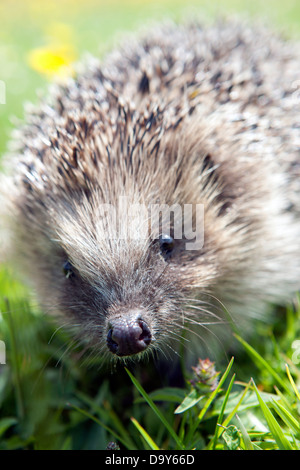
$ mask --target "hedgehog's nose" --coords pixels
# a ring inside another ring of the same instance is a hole
[[[108,334],[107,337],[107,345],[110,351],[118,356],[129,356],[143,351],[148,347],[151,342],[151,332],[147,324],[140,317],[134,316],[121,316],[110,321]]]

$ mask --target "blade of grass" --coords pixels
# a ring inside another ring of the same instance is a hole
[[[136,388],[146,401],[153,411],[157,416],[163,424],[169,433],[172,438],[173,438],[180,450],[184,449],[184,445],[172,427],[158,408],[136,379],[130,372],[126,367],[125,369]]]
[[[272,405],[274,409],[280,417],[286,424],[291,430],[294,434],[300,435],[300,425],[297,419],[282,405],[274,400],[273,399]]]
[[[236,414],[235,416],[239,426],[240,431],[242,435],[243,440],[245,447],[246,450],[254,450],[251,440],[247,431],[238,415]]]
[[[81,401],[90,406],[90,410],[93,414],[97,414],[101,420],[108,422],[113,422],[115,430],[120,434],[127,443],[127,447],[130,449],[134,449],[135,445],[130,436],[126,428],[120,419],[111,407],[110,403],[106,401],[102,402],[101,406],[92,399],[83,393],[79,392],[78,391],[77,395]]]
[[[187,411],[187,410],[191,408],[201,401],[204,397],[204,396],[199,395],[197,390],[193,389],[184,399],[179,406],[175,409],[174,413],[176,414],[180,414]]]
[[[206,413],[207,410],[213,401],[215,397],[219,392],[229,373],[231,369],[234,359],[233,357],[232,357],[225,371],[218,384],[216,388],[209,396],[209,397],[201,411],[198,417],[198,422],[197,424],[201,421]]]
[[[256,362],[262,369],[266,369],[273,377],[280,386],[285,389],[285,390],[290,396],[292,393],[290,388],[287,384],[280,376],[262,356],[250,345],[242,338],[239,335],[235,334],[234,335],[237,339],[244,347],[248,353]]]
[[[102,422],[97,418],[85,410],[71,403],[68,403],[69,407],[70,406],[74,409],[79,413],[88,418],[92,420],[116,438],[116,440],[123,444],[126,448],[130,450],[135,450],[131,448],[129,443],[119,435],[111,428]]]
[[[241,397],[236,405],[232,411],[227,417],[223,423],[222,422],[223,426],[228,426],[229,423],[233,417],[236,413],[245,397],[250,387],[251,383],[250,381],[245,388],[243,393],[242,393]]]
[[[274,386],[276,393],[281,400],[281,403],[283,403],[286,409],[292,413],[293,413],[293,408],[286,396],[286,395],[279,390],[277,386]]]
[[[149,447],[153,450],[160,450],[159,448],[153,440],[145,430],[138,422],[135,418],[131,417],[131,420],[134,425],[140,433],[145,440]]]
[[[270,410],[261,397],[259,392],[252,378],[252,382],[262,411],[269,427],[270,431],[274,438],[279,449],[282,450],[294,450],[290,443],[285,436],[280,426],[274,417]]]
[[[227,389],[222,405],[217,422],[216,424],[214,438],[212,448],[214,450],[216,446],[218,438],[223,429],[218,426],[222,423],[222,422],[226,405],[235,379],[235,374],[234,374]]]

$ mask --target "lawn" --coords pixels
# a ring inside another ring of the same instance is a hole
[[[103,366],[101,359],[88,357],[74,344],[67,333],[41,312],[30,290],[19,281],[9,265],[0,266],[0,358],[6,364],[0,364],[0,449],[102,449],[118,447],[131,450],[142,449],[221,449],[300,449],[300,302],[296,298],[287,309],[274,308],[274,324],[257,323],[251,345],[238,335],[232,340],[241,347],[234,357],[224,357],[215,365],[205,358],[191,369],[182,365],[177,381],[164,381],[164,370],[151,363],[140,364],[136,367],[118,368],[117,373]],[[43,91],[57,74],[62,79],[72,72],[72,63],[87,52],[100,56],[127,32],[141,28],[153,21],[169,18],[179,19],[191,11],[206,19],[222,14],[236,13],[258,17],[289,36],[300,37],[300,4],[296,1],[183,1],[175,0],[87,1],[55,0],[41,2],[37,0],[13,1],[3,0],[0,5],[2,24],[0,31],[0,156],[4,153],[16,118],[22,118],[24,101],[36,101],[36,89]]]

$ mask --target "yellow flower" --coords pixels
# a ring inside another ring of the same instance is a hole
[[[51,46],[51,45],[32,50],[29,54],[28,59],[29,64],[32,68],[40,73],[45,74],[49,76],[57,75],[62,77],[72,72],[72,65],[76,58],[76,55],[72,47],[68,46]]]

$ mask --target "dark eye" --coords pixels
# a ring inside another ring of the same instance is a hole
[[[69,261],[66,261],[63,265],[63,272],[66,278],[68,279],[74,275],[73,267]]]
[[[172,251],[174,247],[174,239],[170,235],[162,234],[159,238],[160,250],[162,255],[169,255]]]

